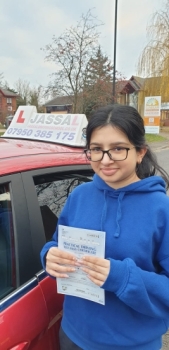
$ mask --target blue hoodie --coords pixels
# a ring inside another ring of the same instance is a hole
[[[101,288],[105,289],[105,306],[77,297],[65,296],[62,324],[62,328],[69,338],[84,350],[159,350],[161,346],[161,336],[167,331],[169,323],[169,198],[166,194],[164,181],[161,177],[155,176],[150,177],[116,190],[110,187],[99,176],[94,175],[93,181],[80,185],[70,194],[59,219],[58,224],[80,228],[106,231],[106,237],[105,258],[110,260],[110,273]],[[51,242],[46,243],[41,253],[41,260],[45,269],[45,256],[50,247],[57,245],[57,228]]]

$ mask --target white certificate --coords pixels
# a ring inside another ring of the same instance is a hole
[[[105,252],[105,232],[71,227],[59,225],[58,230],[58,248],[65,251],[72,253],[76,256],[77,259],[81,259],[85,255],[95,256],[99,257],[104,258]],[[57,278],[57,289],[58,293],[79,297],[86,299],[105,305],[105,291],[101,288],[95,284],[88,278],[86,273],[82,271],[81,267],[76,267],[76,271],[67,273],[69,276],[69,278]]]

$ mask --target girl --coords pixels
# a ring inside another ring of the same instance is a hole
[[[48,274],[54,277],[68,278],[67,273],[75,270],[76,266],[80,266],[87,273],[89,279],[105,291],[105,306],[82,298],[65,296],[62,324],[60,335],[61,350],[72,350],[76,349],[91,350],[158,350],[162,347],[161,336],[167,331],[169,323],[169,199],[166,194],[166,189],[169,185],[169,177],[162,168],[158,165],[155,157],[145,142],[143,119],[133,107],[120,105],[110,105],[96,111],[89,121],[86,132],[87,146],[85,153],[95,173],[92,181],[77,187],[69,197],[57,224],[79,228],[106,231],[105,259],[90,256],[86,256],[78,263],[74,256],[57,248],[57,229],[53,237],[54,241],[46,243],[41,253],[41,261]],[[162,176],[155,176],[157,171]]]

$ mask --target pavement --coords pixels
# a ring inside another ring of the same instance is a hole
[[[169,133],[168,129],[167,131],[160,130],[160,131],[159,135],[165,138],[164,139],[163,141],[153,142],[148,143],[150,147],[154,152],[159,151],[165,149],[169,149]]]

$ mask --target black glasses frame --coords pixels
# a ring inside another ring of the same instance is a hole
[[[101,161],[106,153],[110,159],[111,160],[118,161],[122,161],[126,159],[127,159],[129,150],[133,149],[134,148],[136,147],[126,148],[128,147],[124,147],[122,148],[126,150],[126,157],[124,159],[116,160],[118,159],[113,159],[110,153],[109,152],[112,148],[108,150],[100,150],[102,153],[102,157],[98,160],[91,160],[91,156],[90,158],[87,154],[88,151],[90,151],[90,149],[85,149],[84,152],[86,156],[86,157],[89,161],[96,162]]]

